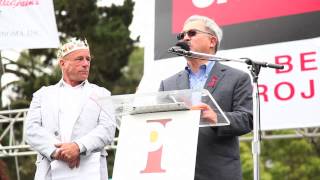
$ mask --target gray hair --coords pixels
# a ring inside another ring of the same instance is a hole
[[[216,46],[215,51],[217,51],[217,50],[220,45],[223,35],[222,29],[220,28],[214,20],[209,18],[205,16],[196,15],[192,15],[194,16],[190,16],[185,22],[184,25],[185,25],[190,22],[195,21],[202,21],[205,25],[208,30],[215,35],[218,41]]]

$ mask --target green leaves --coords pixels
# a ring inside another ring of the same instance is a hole
[[[303,180],[316,179],[320,177],[320,155],[316,147],[320,145],[319,142],[319,138],[314,138],[312,143],[311,138],[304,137],[306,138],[292,139],[281,139],[263,140],[261,144],[261,154],[260,159],[261,179],[264,180],[283,179],[290,180]],[[241,156],[243,172],[243,179],[253,179],[253,169],[251,149],[251,142],[241,142],[240,146],[241,152]],[[287,130],[285,131],[273,131],[268,135],[275,134],[281,134],[292,133],[293,130]]]

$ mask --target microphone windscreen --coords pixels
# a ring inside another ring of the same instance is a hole
[[[186,42],[182,41],[180,41],[175,45],[182,48],[180,49],[183,49],[187,51],[190,51],[190,47],[189,46]]]

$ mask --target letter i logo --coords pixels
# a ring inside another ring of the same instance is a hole
[[[161,168],[161,162],[163,143],[162,141],[163,131],[166,126],[166,124],[172,119],[160,119],[158,120],[147,120],[148,125],[150,130],[149,137],[150,142],[149,143],[149,149],[146,167],[145,168],[144,170],[140,171],[140,173],[163,173],[167,171]]]

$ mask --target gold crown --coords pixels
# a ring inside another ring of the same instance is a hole
[[[57,58],[59,59],[76,50],[83,49],[88,49],[89,51],[89,46],[86,39],[82,40],[75,38],[71,38],[70,41],[60,46],[57,53]]]

